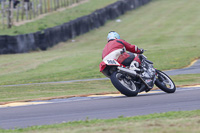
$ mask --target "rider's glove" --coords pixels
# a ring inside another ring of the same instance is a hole
[[[139,50],[138,54],[143,54],[144,53],[144,49],[140,48],[141,49],[137,49]]]

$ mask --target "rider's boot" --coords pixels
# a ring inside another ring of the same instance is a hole
[[[139,57],[139,54],[137,54],[134,59],[131,63],[129,69],[132,70],[137,71],[141,71],[139,68],[139,67],[141,63],[141,61]]]
[[[138,62],[134,60],[134,61],[131,62],[129,69],[132,70],[136,71],[140,71],[139,66],[140,66],[139,62]]]

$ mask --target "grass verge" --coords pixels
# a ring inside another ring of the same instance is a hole
[[[62,98],[78,95],[98,94],[99,93],[111,93],[115,92],[116,93],[118,92],[113,86],[110,80],[104,80],[100,81],[88,81],[82,82],[68,83],[62,84],[64,83],[44,84],[34,85],[14,86],[4,87],[0,86],[0,93],[1,95],[0,100],[0,104],[3,104],[7,102],[18,101],[25,101],[43,99]],[[181,85],[186,85],[199,84],[200,82],[200,74],[192,74],[190,75],[183,75],[171,76],[174,81],[176,85],[180,86]]]
[[[117,93],[116,89],[113,88],[112,85],[109,80],[104,80],[106,81],[97,81],[81,82],[62,84],[51,84],[31,85],[20,86],[10,87],[0,87],[0,91],[1,95],[0,100],[1,101],[0,103],[4,102],[15,101],[24,101],[32,99],[43,99],[53,97],[64,97],[78,95],[92,94],[99,93],[112,92],[116,91]]]
[[[197,110],[193,111],[181,111],[175,112],[159,113],[141,116],[131,117],[126,118],[122,116],[120,116],[115,119],[103,120],[96,119],[98,120],[92,120],[78,121],[59,124],[43,126],[35,126],[22,129],[6,130],[0,129],[0,132],[5,133],[9,133],[7,132],[14,133],[31,133],[35,132],[40,133],[47,133],[45,132],[52,133],[58,132],[67,133],[80,133],[78,132],[85,133],[128,133],[126,132],[143,133],[147,132],[150,133],[166,133],[177,132],[186,133],[190,132],[194,133],[198,133],[200,130],[199,123],[200,125],[200,110]]]

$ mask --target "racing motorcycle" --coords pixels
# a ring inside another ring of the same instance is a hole
[[[153,66],[153,62],[149,61],[145,55],[141,54],[140,53],[139,58],[141,62],[140,69],[140,71],[132,70],[129,69],[129,66],[123,66],[125,65],[119,63],[117,60],[113,59],[106,60],[101,62],[99,66],[102,73],[109,78],[116,89],[123,94],[129,97],[138,95],[138,93],[145,91],[147,92],[151,90],[154,86],[154,84],[163,91],[167,93],[173,93],[176,91],[176,87],[174,83],[170,77],[165,73],[161,71],[154,68]]]

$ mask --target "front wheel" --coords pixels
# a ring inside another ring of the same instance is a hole
[[[129,97],[133,96],[137,96],[138,92],[137,86],[135,85],[133,81],[121,73],[117,72],[113,72],[110,78],[112,83],[116,89],[120,91],[123,94]]]
[[[176,87],[174,83],[170,77],[166,74],[163,72],[159,70],[156,70],[157,74],[157,78],[155,82],[156,86],[162,90],[167,93],[174,93],[176,91]]]

